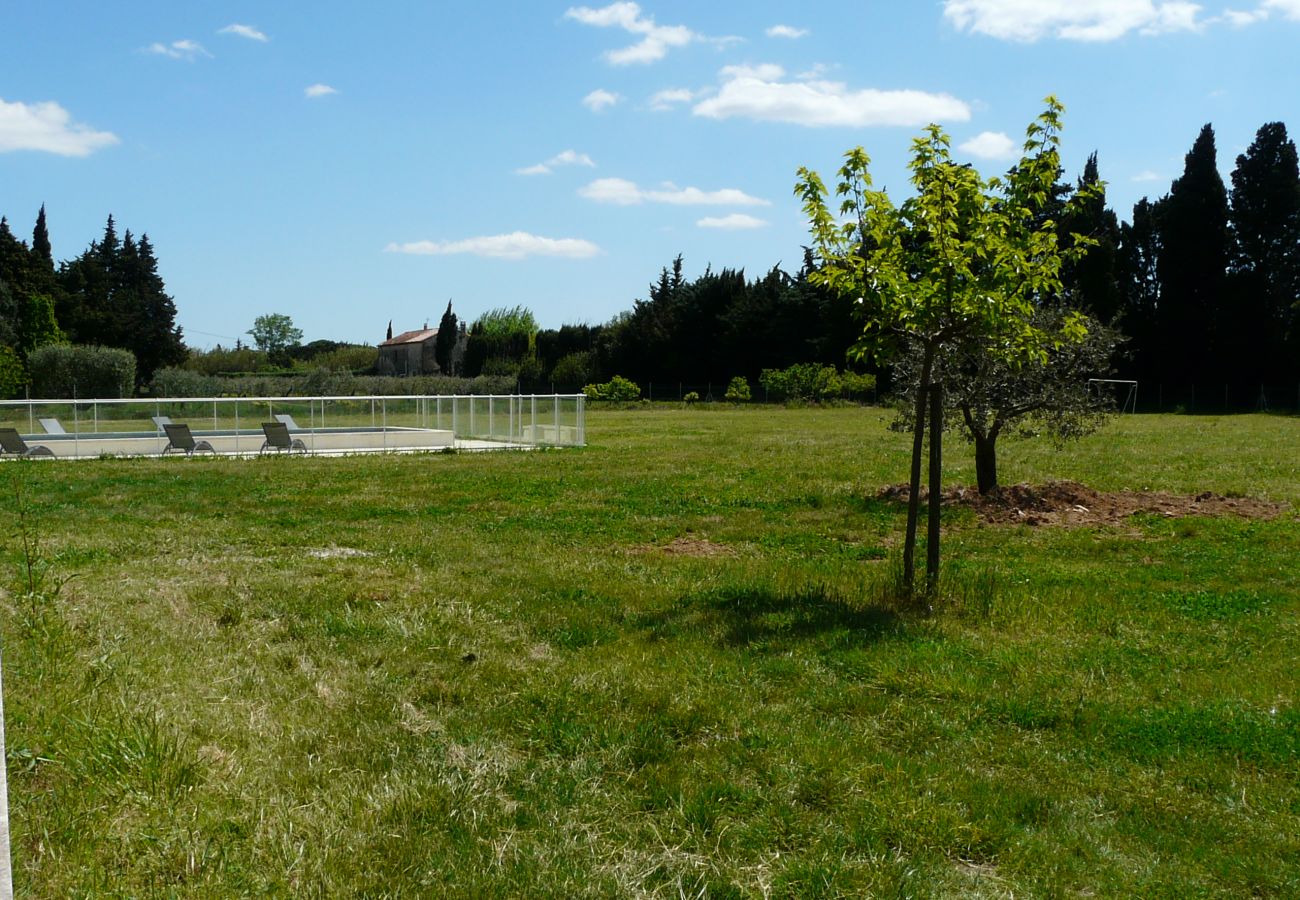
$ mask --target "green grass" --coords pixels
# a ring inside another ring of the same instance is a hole
[[[1292,510],[1271,522],[1136,517],[1121,526],[1070,531],[982,525],[961,511],[946,520],[947,599],[928,617],[896,612],[886,601],[903,511],[872,499],[879,486],[905,481],[908,446],[877,410],[657,409],[589,412],[587,450],[525,453],[293,459],[118,460],[0,465],[7,522],[16,523],[15,481],[41,543],[43,591],[27,597],[17,536],[4,544],[8,590],[1,605],[15,879],[22,897],[971,896],[1294,896],[1300,893],[1300,721],[1296,661],[1300,656],[1300,419],[1129,416],[1064,451],[1036,441],[1005,441],[1003,481],[1072,478],[1100,489],[1143,488],[1270,497]],[[652,550],[687,535],[729,551],[697,559]],[[946,481],[973,483],[968,448],[950,440]]]

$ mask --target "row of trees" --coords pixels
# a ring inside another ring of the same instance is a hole
[[[1096,153],[1072,185],[1055,169],[1034,210],[1035,223],[1049,226],[1062,253],[1059,299],[1093,320],[1092,334],[1107,336],[1102,345],[1092,341],[1080,358],[1096,363],[1097,372],[1185,391],[1196,384],[1293,384],[1300,379],[1300,178],[1295,145],[1283,123],[1261,126],[1252,144],[1237,158],[1229,190],[1218,171],[1213,128],[1206,124],[1187,156],[1184,171],[1163,198],[1139,200],[1126,222],[1109,207]],[[569,325],[539,332],[526,310],[496,311],[471,329],[465,373],[519,374],[523,381],[578,385],[619,374],[640,382],[721,383],[738,374],[754,380],[762,370],[809,362],[840,366],[864,327],[849,295],[830,290],[815,277],[821,264],[806,247],[801,267],[791,275],[778,265],[754,281],[735,269],[709,270],[693,280],[684,275],[681,255],[663,269],[644,297],[604,325]],[[1123,351],[1108,360],[1102,351],[1118,344],[1123,333]],[[1011,183],[1024,176],[1018,165],[1004,180]]]
[[[129,230],[119,238],[113,217],[109,215],[103,235],[76,258],[55,266],[44,208],[40,209],[29,244],[13,235],[6,218],[0,218],[0,356],[18,365],[10,371],[25,379],[27,359],[36,349],[49,344],[95,345],[125,349],[136,357],[136,382],[146,383],[159,368],[180,363],[187,355],[180,328],[175,325],[176,307],[167,292],[148,235],[135,238]],[[7,392],[16,391],[18,384],[2,385]]]
[[[1139,200],[1129,221],[1120,223],[1099,193],[1062,217],[1063,230],[1092,236],[1097,245],[1086,257],[1066,268],[1065,279],[1082,306],[1104,321],[1116,323],[1130,338],[1127,357],[1118,364],[1122,374],[1142,381],[1175,385],[1293,383],[1300,377],[1300,177],[1296,147],[1282,122],[1264,124],[1246,151],[1237,157],[1229,189],[1220,176],[1213,127],[1205,125],[1185,159],[1184,171],[1162,198]],[[1099,185],[1095,155],[1079,182],[1081,186]]]

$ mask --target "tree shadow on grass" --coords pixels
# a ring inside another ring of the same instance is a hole
[[[897,612],[868,598],[856,599],[841,596],[826,586],[814,584],[789,591],[763,585],[729,585],[681,598],[672,608],[642,617],[637,624],[648,632],[651,640],[674,640],[693,637],[710,637],[721,646],[776,652],[799,646],[851,648],[871,644],[901,634],[906,622]]]

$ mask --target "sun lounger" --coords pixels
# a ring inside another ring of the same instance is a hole
[[[172,451],[183,452],[188,456],[198,452],[206,451],[216,454],[213,446],[206,440],[195,440],[187,424],[167,422],[162,426],[168,438],[169,444],[163,451],[163,456]]]
[[[290,432],[305,431],[294,420],[292,414],[276,414],[272,417],[286,426]]]
[[[292,437],[289,431],[289,427],[282,421],[262,423],[265,440],[260,450],[259,455],[268,451],[291,453],[296,450],[305,453],[309,452],[306,444],[300,439]]]
[[[156,426],[159,433],[164,432],[164,426],[172,423],[171,417],[160,415],[151,417],[152,420]]]
[[[53,457],[54,453],[49,448],[42,445],[28,445],[14,428],[0,428],[0,455],[6,456],[31,457]]]
[[[37,419],[47,434],[60,435],[67,433],[57,418],[51,417]]]

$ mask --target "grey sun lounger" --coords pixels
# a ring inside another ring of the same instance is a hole
[[[167,422],[162,425],[168,439],[168,445],[163,451],[163,456],[174,451],[184,453],[188,456],[198,452],[206,451],[215,454],[215,448],[206,440],[195,440],[187,424]]]
[[[53,457],[54,453],[49,448],[42,445],[28,445],[15,428],[0,428],[0,455],[5,456],[30,457]]]
[[[151,419],[156,426],[159,433],[163,433],[165,425],[172,424],[171,417],[160,415],[151,417]]]
[[[57,418],[51,417],[37,419],[47,434],[58,435],[62,435],[67,433]]]
[[[305,453],[309,452],[306,444],[300,439],[292,437],[289,431],[289,426],[282,421],[266,422],[262,424],[265,440],[260,450],[259,455],[268,451],[291,453],[296,450]]]
[[[288,430],[292,432],[301,431],[305,430],[294,421],[292,414],[275,414],[273,418],[287,426]]]

